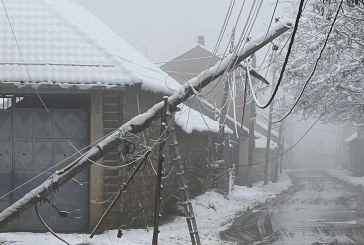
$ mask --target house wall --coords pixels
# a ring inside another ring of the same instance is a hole
[[[90,142],[94,142],[99,139],[103,136],[103,131],[102,124],[103,126],[102,117],[102,96],[99,92],[99,94],[91,94],[90,99]],[[102,215],[103,211],[102,205],[90,202],[90,230],[95,226]],[[103,189],[103,181],[92,181],[90,184],[90,200],[98,200],[102,197]],[[93,164],[90,168],[90,180],[101,180],[103,177],[103,169]],[[102,164],[102,158],[97,162]]]
[[[364,176],[364,155],[363,151],[364,145],[364,141],[357,138],[357,139],[352,140],[349,145],[350,159],[350,168],[353,174],[353,176],[358,177]]]
[[[158,154],[158,149],[156,146],[150,156],[150,160],[135,177],[115,207],[106,218],[101,231],[104,229],[114,229],[121,226],[145,228],[153,222],[155,187],[156,178],[155,169],[157,168]],[[108,134],[120,125],[138,114],[138,97],[139,99],[139,107],[141,113],[150,108],[150,106],[162,100],[163,95],[143,90],[137,86],[127,87],[124,92],[105,92],[102,96],[102,113],[103,135]],[[184,163],[187,183],[192,197],[202,193],[206,190],[206,184],[208,176],[207,165],[211,157],[210,153],[213,149],[213,140],[209,133],[197,133],[187,134],[177,127],[176,132],[182,158],[182,162]],[[102,189],[102,197],[98,201],[105,202],[100,204],[103,211],[108,207],[115,193],[126,180],[133,169],[132,167],[124,167],[117,169],[110,169],[104,168],[102,171],[103,176],[102,186],[97,185],[96,191]],[[162,181],[163,185],[161,210],[162,216],[162,220],[168,218],[168,215],[177,213],[177,202],[179,195],[175,180],[175,175],[169,162],[169,157],[167,152],[164,171],[166,176]],[[133,137],[131,141],[136,147],[136,152],[142,150],[145,143],[151,147],[159,137],[160,131],[160,120],[152,123],[151,127]],[[118,147],[106,155],[102,160],[103,164],[111,166],[120,166],[124,164],[119,161]]]

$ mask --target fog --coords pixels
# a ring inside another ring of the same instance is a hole
[[[308,168],[327,169],[340,167],[342,162],[345,161],[344,139],[343,132],[343,126],[334,125],[329,123],[325,124],[318,122],[302,139],[302,137],[314,123],[316,119],[303,120],[298,116],[290,118],[285,124],[286,126],[287,144],[286,148],[298,142],[299,142],[286,157],[286,158],[290,163],[293,168]]]
[[[133,1],[121,0],[106,0],[100,1],[78,0],[73,1],[88,9],[120,36],[128,42],[140,52],[154,62],[158,63],[169,60],[186,51],[194,47],[197,43],[197,35],[204,35],[206,42],[206,48],[213,51],[221,29],[230,1],[204,0],[196,1],[192,0],[176,1],[165,0],[147,1],[137,0]],[[267,30],[270,19],[266,16],[271,16],[273,12],[275,1],[264,1],[251,33],[251,37]],[[241,0],[236,2],[230,21],[219,49],[218,54],[224,53],[224,49],[227,45],[232,29],[235,24],[242,2]],[[246,6],[244,7],[236,32],[238,37],[249,14],[248,10],[253,1],[244,1]],[[275,16],[280,17],[283,12],[282,5],[278,5]],[[262,49],[258,54],[258,62],[264,55],[266,50]]]

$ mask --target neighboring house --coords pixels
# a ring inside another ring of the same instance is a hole
[[[160,66],[162,70],[169,74],[173,78],[182,84],[206,69],[216,64],[221,59],[206,49],[204,45],[205,41],[203,36],[198,36],[197,45],[193,48],[176,57]],[[243,131],[240,122],[242,117],[243,93],[242,84],[238,88],[241,95],[236,96],[235,103],[238,106],[235,112],[236,122],[234,119],[234,109],[231,102],[228,111],[228,116],[225,124],[235,131],[235,123],[239,131],[237,133],[239,137],[237,137],[235,132],[230,137],[231,146],[233,147],[232,154],[232,162],[238,167],[236,171],[237,177],[237,184],[245,185],[246,183],[248,168],[242,165],[247,165],[248,159],[248,140],[247,135],[248,129],[250,105],[246,106]],[[221,108],[223,97],[223,80],[217,79],[210,84],[206,88],[200,95],[205,101],[196,102],[196,100],[190,101],[189,105],[195,109],[201,111],[202,113],[211,117],[217,116]],[[255,162],[260,162],[265,160],[265,156],[267,129],[267,123],[260,118],[256,118],[255,131],[256,144],[255,157]],[[254,181],[263,180],[263,175],[264,163],[262,164],[255,164],[253,168]],[[272,148],[270,154],[271,158],[276,155],[278,137],[278,133],[272,129],[271,144]],[[215,86],[219,81],[221,85]],[[215,90],[211,92],[214,88]]]
[[[345,155],[346,155],[345,160],[342,166],[352,172],[353,176],[357,177],[361,177],[364,176],[364,155],[363,151],[364,145],[364,141],[358,137],[358,132],[353,132],[354,130],[350,128],[346,128],[345,133],[347,134],[344,134],[346,138],[344,139]]]
[[[57,170],[62,168],[77,158],[95,142],[117,129],[118,126],[162,100],[163,95],[170,94],[181,86],[173,79],[169,79],[167,88],[165,81],[167,75],[118,36],[89,12],[67,0],[4,0],[13,31],[10,26],[4,10],[0,6],[0,95],[1,99],[0,114],[0,197],[31,179],[35,179],[0,200],[0,211],[23,196]],[[106,155],[96,164],[81,172],[48,198],[49,202],[61,210],[72,212],[69,217],[60,217],[54,209],[47,201],[40,205],[40,212],[50,227],[56,230],[69,232],[86,231],[95,225],[117,191],[133,169],[133,165],[123,166],[125,162],[119,158],[123,149],[116,148]],[[182,111],[176,114],[176,129],[187,174],[187,180],[191,185],[192,197],[205,190],[208,171],[206,167],[212,157],[210,153],[214,147],[219,123],[206,116],[203,124],[201,114],[191,109],[187,120]],[[157,161],[156,146],[146,166],[137,175],[127,191],[105,220],[104,228],[117,228],[122,225],[131,226],[144,226],[151,223],[153,214],[155,175],[153,168]],[[16,231],[37,231],[44,229],[36,217],[33,209],[29,209],[9,225],[6,229]],[[166,205],[175,202],[174,196],[178,196],[174,173],[167,160],[165,171],[169,173],[164,181],[162,213],[167,213]],[[136,147],[135,152],[145,149],[146,145],[155,146],[159,136],[159,122],[154,122],[151,128],[141,134],[131,137],[131,141]],[[231,129],[227,128],[226,133],[232,133]]]

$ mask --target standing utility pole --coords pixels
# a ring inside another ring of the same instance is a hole
[[[280,153],[281,155],[284,151],[285,140],[284,129],[284,124],[283,120],[280,124],[279,130],[279,134],[281,138],[280,147]],[[280,173],[282,173],[283,169],[283,154],[280,158]],[[284,106],[286,103],[286,99],[285,90],[284,93],[282,97],[282,105]]]
[[[224,88],[223,97],[221,104],[220,115],[219,120],[219,124],[218,139],[216,145],[216,159],[219,164],[218,164],[221,168],[222,166],[227,167],[226,162],[224,159],[223,149],[224,145],[225,129],[225,123],[227,111],[229,107],[228,98],[229,100],[229,90],[230,86],[229,82],[230,78],[231,75],[229,73],[229,77],[226,79]],[[231,41],[230,46],[230,54],[233,53],[234,49],[235,27],[232,31]],[[228,192],[229,190],[228,186],[225,186],[228,188],[222,188],[225,189],[224,191]],[[231,71],[234,72],[234,70]],[[222,179],[225,180],[225,178]],[[218,183],[218,181],[215,182]]]
[[[164,148],[166,140],[165,138],[167,127],[168,96],[164,96],[163,99],[164,101],[164,105],[161,117],[160,140],[163,139],[159,145],[159,157],[157,171],[156,189],[155,198],[154,221],[154,225],[153,236],[152,245],[158,245],[159,224],[159,220],[161,216],[160,213],[160,207],[162,199],[161,196],[161,192],[163,187],[161,182],[162,180],[163,172],[163,164],[165,159]]]
[[[279,168],[280,160],[282,156],[280,156],[277,160],[276,158],[275,165],[273,171],[273,182],[277,182],[278,180]],[[278,145],[278,155],[282,154],[282,133],[283,125],[281,122],[279,126],[279,130]]]
[[[266,146],[265,160],[264,173],[264,185],[267,185],[268,183],[268,167],[270,162],[269,160],[270,150],[271,134],[272,128],[272,124],[273,123],[269,122],[268,123],[267,139]],[[272,81],[271,85],[272,91],[274,90],[274,86],[276,77],[276,67],[274,63],[273,64]],[[272,121],[272,116],[274,103],[274,99],[270,104],[269,109],[269,121]],[[275,51],[279,48],[277,46],[273,44],[272,47],[272,51],[271,60],[273,59],[274,51]]]
[[[281,150],[280,154],[283,154],[284,150],[285,138],[283,134],[282,139],[281,146]],[[280,174],[282,174],[283,170],[283,155],[281,155],[280,160]],[[282,129],[283,127],[283,122],[282,124]]]
[[[252,181],[253,183],[252,177],[254,157],[255,145],[255,140],[254,136],[255,130],[256,110],[256,105],[254,100],[251,100],[250,104],[249,123],[249,134],[248,155],[248,174],[247,185],[248,187],[252,187]],[[256,66],[256,57],[254,53],[252,56],[252,62],[253,70]],[[246,71],[249,72],[249,70]],[[247,77],[246,80],[248,79]]]

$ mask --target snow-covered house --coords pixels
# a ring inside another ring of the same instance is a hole
[[[170,77],[166,87],[165,82],[168,75],[144,57],[86,10],[67,0],[4,0],[4,7],[0,5],[0,93],[2,104],[0,110],[0,211],[21,197],[56,170],[62,168],[75,159],[92,144],[116,129],[120,125],[160,100],[164,94],[169,94],[181,85]],[[129,173],[130,167],[124,167],[119,153],[124,149],[114,149],[96,164],[78,174],[40,206],[41,214],[53,229],[65,231],[85,231],[94,226],[114,195]],[[183,144],[181,151],[191,176],[199,180],[192,189],[194,194],[201,192],[206,172],[204,168],[209,160],[207,143],[218,127],[217,122],[208,117],[204,120],[208,126],[201,124],[200,114],[194,110],[187,119],[194,123],[189,123],[181,112],[176,117],[177,135]],[[121,225],[134,225],[142,223],[151,223],[155,177],[152,165],[156,163],[156,157],[153,153],[151,160],[137,176],[130,190],[124,194],[122,201],[106,220],[106,226],[115,228]],[[33,210],[28,210],[6,228],[12,230],[43,230]],[[146,145],[154,145],[159,136],[158,121],[151,128],[132,139],[137,152]],[[167,204],[171,196],[177,195],[173,173],[164,180],[166,187],[163,192],[166,197],[163,205]],[[67,217],[60,217],[54,207],[71,212]],[[165,171],[172,171],[171,166],[167,164]]]
[[[353,176],[358,177],[364,176],[364,156],[363,152],[364,144],[363,140],[358,137],[358,132],[360,129],[353,130],[352,128],[347,127],[345,131],[346,135],[344,139],[345,156],[345,160],[344,167],[350,171],[352,172]]]
[[[197,45],[160,66],[162,70],[169,74],[173,78],[182,84],[187,80],[195,76],[207,68],[216,64],[220,59],[218,55],[215,55],[204,46],[205,42],[203,36],[198,36]],[[235,100],[235,104],[239,106],[234,113],[234,109],[232,104],[229,106],[226,124],[235,131],[235,124],[238,125],[238,133],[239,137],[237,137],[235,132],[230,136],[230,140],[232,148],[232,163],[239,166],[236,171],[237,179],[237,184],[244,185],[247,183],[248,168],[242,165],[247,165],[248,159],[248,140],[247,136],[249,120],[249,105],[246,106],[243,131],[239,122],[242,117],[243,96],[236,96]],[[216,85],[219,79],[215,80],[206,88],[201,97],[206,100],[199,103],[203,105],[198,105],[196,101],[189,102],[189,106],[201,111],[205,114],[213,118],[214,111],[218,111],[221,106],[223,98],[223,87]],[[261,118],[257,116],[255,126],[255,140],[254,162],[260,162],[265,160],[265,153],[268,128],[268,124]],[[253,181],[255,182],[263,180],[264,172],[264,164],[255,164],[253,172]],[[277,152],[278,131],[272,130],[271,139],[271,146],[270,157],[275,156]],[[241,86],[237,86],[238,93],[244,93]],[[236,121],[233,119],[235,114]]]

